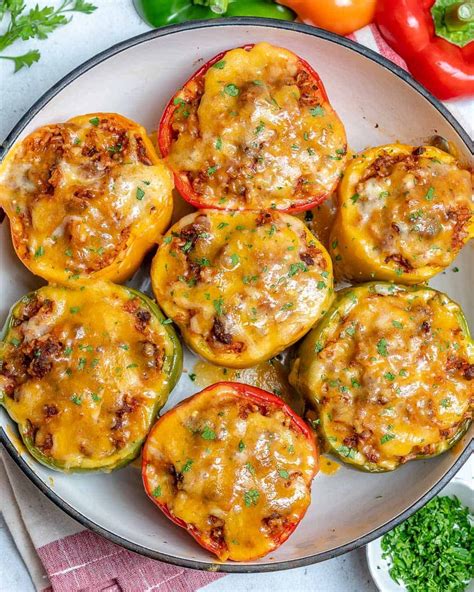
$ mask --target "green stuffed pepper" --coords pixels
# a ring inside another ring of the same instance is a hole
[[[55,286],[46,286],[24,297],[14,305],[5,326],[0,343],[0,401],[15,422],[27,449],[35,459],[52,469],[63,471],[113,470],[125,465],[137,456],[152,424],[180,375],[182,364],[182,351],[174,330],[154,302],[140,292],[105,282],[97,282],[73,289]]]
[[[442,293],[424,286],[411,287],[381,283],[369,283],[341,291],[326,316],[306,337],[293,364],[290,380],[297,389],[304,394],[317,414],[316,424],[321,437],[329,451],[358,468],[373,472],[392,470],[411,459],[435,456],[447,450],[464,435],[470,424],[474,399],[474,345],[470,337],[467,323],[459,306]]]

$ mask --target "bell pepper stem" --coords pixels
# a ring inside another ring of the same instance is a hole
[[[210,0],[209,5],[211,11],[217,14],[225,14],[227,10],[228,6],[229,0]]]
[[[196,5],[207,6],[214,14],[222,15],[226,13],[229,5],[229,0],[192,0],[192,3]]]
[[[474,2],[458,2],[446,8],[445,16],[444,18],[446,25],[449,30],[456,31],[463,29],[468,24],[474,21]]]

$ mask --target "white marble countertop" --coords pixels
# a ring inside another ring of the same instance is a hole
[[[92,56],[118,42],[148,30],[148,26],[141,21],[134,9],[131,0],[94,0],[99,9],[93,16],[76,15],[71,23],[53,33],[46,42],[28,41],[12,46],[10,54],[14,55],[33,48],[41,49],[41,60],[30,69],[24,69],[13,75],[12,63],[0,59],[1,102],[0,107],[0,141],[4,139],[16,122],[38,98],[56,82],[74,68]],[[286,592],[290,591],[307,592],[377,592],[367,568],[364,548],[323,563],[288,571],[264,574],[230,575],[206,587],[208,592],[243,592],[254,590],[261,592]],[[0,592],[32,592],[34,588],[4,522],[0,519]],[[465,112],[472,112],[473,102],[468,105],[464,102],[467,108]],[[55,0],[50,0],[41,4],[60,4]],[[37,3],[29,0],[27,4],[32,5]]]

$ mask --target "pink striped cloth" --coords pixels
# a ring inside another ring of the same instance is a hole
[[[0,476],[2,480],[2,510],[8,526],[38,590],[52,590],[56,592],[74,592],[78,591],[93,592],[147,592],[155,590],[162,592],[192,592],[216,580],[223,575],[185,569],[142,557],[126,550],[85,529],[58,509],[31,484],[11,460],[4,455],[3,466],[0,462]],[[375,26],[371,25],[356,32],[348,37],[383,55],[406,70],[406,64],[383,40]],[[455,104],[448,107],[457,115]]]

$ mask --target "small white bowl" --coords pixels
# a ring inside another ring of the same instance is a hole
[[[382,536],[367,545],[366,549],[366,553],[369,570],[376,586],[380,592],[406,592],[407,588],[403,585],[397,584],[391,577],[389,573],[391,562],[387,559],[382,559],[382,553],[381,544]],[[472,477],[461,478],[457,475],[437,496],[456,496],[463,504],[469,508],[471,512],[474,512],[474,489],[472,485]],[[466,589],[466,592],[474,592],[474,580],[472,580]],[[469,467],[470,463],[469,460],[465,469]],[[465,474],[465,471],[460,471]]]

